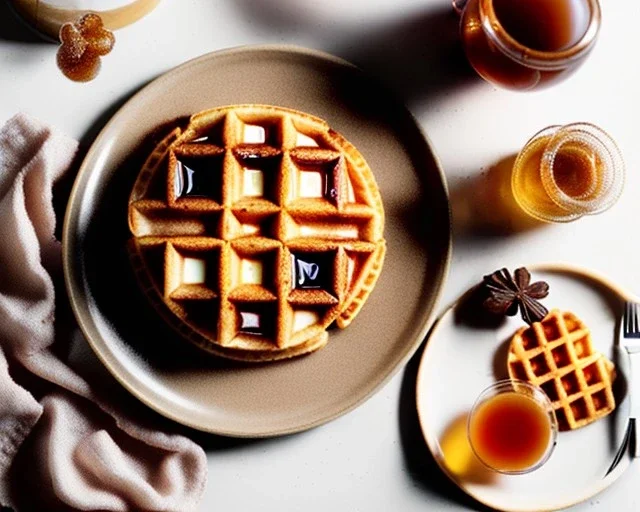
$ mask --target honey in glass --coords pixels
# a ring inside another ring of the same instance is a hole
[[[483,392],[475,404],[469,417],[468,428],[469,441],[475,454],[486,466],[501,473],[518,474],[529,472],[541,466],[550,456],[554,446],[557,433],[557,423],[549,399],[540,389],[521,381],[500,381]]]
[[[575,123],[564,126],[551,126],[539,132],[523,148],[515,161],[511,179],[512,192],[517,203],[526,213],[538,220],[549,222],[568,222],[587,215],[600,213],[612,206],[620,196],[624,184],[625,170],[621,153],[614,141],[608,134],[596,126],[586,123]]]
[[[530,90],[545,87],[565,78],[578,68],[594,46],[599,29],[601,15],[598,0],[467,0],[454,0],[454,7],[460,8],[464,4],[461,21],[461,36],[467,57],[474,69],[486,80],[500,86],[517,90]]]

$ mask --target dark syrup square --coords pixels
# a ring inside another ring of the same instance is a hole
[[[537,337],[535,331],[531,328],[524,330],[522,337],[522,341],[524,350],[529,350],[534,348],[539,345]]]
[[[582,369],[583,371],[584,377],[587,385],[592,385],[601,381],[599,368],[596,362],[595,362]]]
[[[187,321],[193,325],[197,330],[212,334],[217,333],[218,317],[218,302],[214,300],[198,301],[200,300],[187,300],[181,302],[185,310]]]
[[[240,333],[270,337],[274,337],[275,333],[275,326],[276,312],[273,305],[244,305],[239,307],[237,311],[238,315],[238,329]]]
[[[567,346],[563,344],[552,350],[552,356],[557,368],[562,368],[570,364],[571,360],[568,351]]]
[[[212,199],[218,202],[221,202],[221,158],[208,156],[206,157],[192,157],[178,156],[175,172],[174,187],[176,198],[200,197]]]
[[[567,418],[566,412],[565,412],[564,408],[562,408],[555,410],[555,412],[556,417],[559,427],[559,429],[564,431],[569,429],[569,424]]]
[[[543,322],[542,324],[545,336],[548,342],[551,342],[557,340],[561,337],[561,333],[555,318],[554,318],[549,321]]]
[[[584,399],[579,397],[578,399],[571,403],[570,406],[571,410],[576,421],[580,421],[588,416],[588,409]]]
[[[525,368],[522,362],[520,361],[516,361],[512,363],[511,364],[511,370],[513,374],[516,379],[525,380],[529,379]]]
[[[531,359],[530,363],[533,372],[536,376],[540,376],[548,374],[550,370],[547,362],[544,353],[542,353],[537,356]]]
[[[215,125],[211,127],[206,131],[201,133],[195,138],[188,142],[195,144],[203,144],[218,145],[222,145],[223,141],[223,131],[224,123],[220,122]]]
[[[331,287],[333,273],[334,255],[331,253],[294,253],[292,256],[292,284],[294,289],[323,289],[328,291]]]
[[[551,378],[551,380],[544,383],[540,386],[551,402],[556,402],[559,398],[558,392],[556,386],[555,380]]]
[[[561,378],[562,385],[564,388],[568,396],[577,393],[580,389],[580,385],[577,376],[572,372]]]
[[[605,390],[600,390],[592,395],[592,399],[595,409],[599,411],[600,410],[608,406],[608,402]]]

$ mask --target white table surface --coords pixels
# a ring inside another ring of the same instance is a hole
[[[640,65],[637,57],[640,3],[627,0],[603,0],[604,22],[598,44],[585,65],[569,80],[546,91],[522,94],[496,89],[472,75],[461,54],[448,0],[165,0],[145,19],[117,32],[117,47],[103,62],[102,74],[88,85],[69,82],[55,68],[55,46],[38,41],[16,22],[0,0],[0,124],[20,110],[58,126],[87,145],[124,99],[158,75],[187,60],[211,51],[244,44],[275,43],[295,44],[324,50],[355,62],[390,85],[403,96],[431,140],[442,164],[453,196],[499,160],[516,152],[536,131],[551,124],[590,120],[608,130],[618,142],[627,161],[628,177],[622,199],[606,214],[510,235],[488,235],[455,227],[452,265],[439,310],[484,275],[499,267],[545,261],[567,261],[597,270],[640,293],[640,230],[636,223],[640,215],[640,153],[638,137]],[[479,509],[452,486],[429,459],[417,423],[413,393],[418,361],[416,357],[382,389],[360,408],[328,424],[297,435],[265,440],[231,440],[209,435],[201,439],[209,457],[209,480],[201,509],[221,511],[379,511],[470,510]],[[594,510],[639,511],[640,463],[635,463],[612,488],[573,510],[582,512]]]

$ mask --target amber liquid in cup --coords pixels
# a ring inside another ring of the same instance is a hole
[[[568,76],[583,62],[595,43],[600,23],[600,8],[597,0],[470,0],[466,2],[459,0],[453,4],[459,8],[464,3],[461,22],[461,36],[468,59],[477,72],[488,81],[500,86],[517,90],[531,90],[547,86]]]
[[[488,465],[498,470],[521,471],[534,466],[543,456],[547,449],[551,435],[550,423],[547,414],[531,399],[518,393],[514,392],[493,397],[480,406],[472,423],[470,432],[477,455]]]
[[[491,469],[502,473],[517,474],[529,472],[541,466],[550,456],[554,446],[557,432],[557,423],[548,397],[539,389],[525,382],[519,381],[501,381],[486,389],[480,396],[469,415],[468,430],[469,442],[478,459]]]
[[[549,222],[568,222],[586,215],[601,213],[613,205],[620,195],[624,184],[625,170],[621,153],[612,138],[598,127],[587,123],[577,123],[564,126],[551,126],[536,134],[522,149],[515,162],[512,174],[512,192],[517,203],[527,214],[539,220]]]

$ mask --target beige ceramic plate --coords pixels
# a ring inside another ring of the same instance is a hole
[[[533,281],[542,280],[549,282],[550,294],[544,301],[548,307],[574,311],[591,329],[595,348],[616,363],[617,377],[613,387],[618,406],[612,414],[581,429],[559,433],[555,449],[548,462],[536,471],[523,475],[498,475],[487,470],[475,457],[467,440],[466,431],[467,414],[479,393],[498,378],[505,378],[508,343],[515,330],[525,324],[516,316],[497,326],[478,325],[465,300],[461,300],[444,313],[432,330],[421,360],[417,381],[417,406],[422,430],[429,448],[440,467],[463,491],[492,509],[514,512],[539,512],[563,509],[588,499],[612,484],[629,467],[630,459],[625,456],[613,472],[606,474],[624,437],[629,411],[628,394],[624,391],[629,362],[615,348],[617,341],[617,322],[621,315],[623,300],[629,298],[625,292],[602,277],[583,269],[562,265],[541,265],[530,268]]]
[[[251,47],[213,53],[187,63],[157,79],[130,100],[105,127],[85,159],[71,196],[64,228],[64,265],[68,289],[77,319],[98,357],[127,389],[150,407],[179,422],[206,431],[237,436],[269,436],[304,430],[346,413],[372,395],[410,356],[423,339],[447,271],[450,252],[450,235],[448,201],[443,177],[430,146],[409,112],[362,72],[342,60],[317,52],[287,47]],[[225,362],[202,353],[185,342],[164,324],[137,288],[125,250],[128,233],[126,213],[128,194],[151,141],[143,142],[150,132],[178,117],[212,107],[239,103],[265,103],[298,109],[323,118],[361,151],[376,175],[385,205],[388,251],[381,277],[359,316],[347,330],[331,330],[328,346],[316,353],[289,361],[253,366]]]

